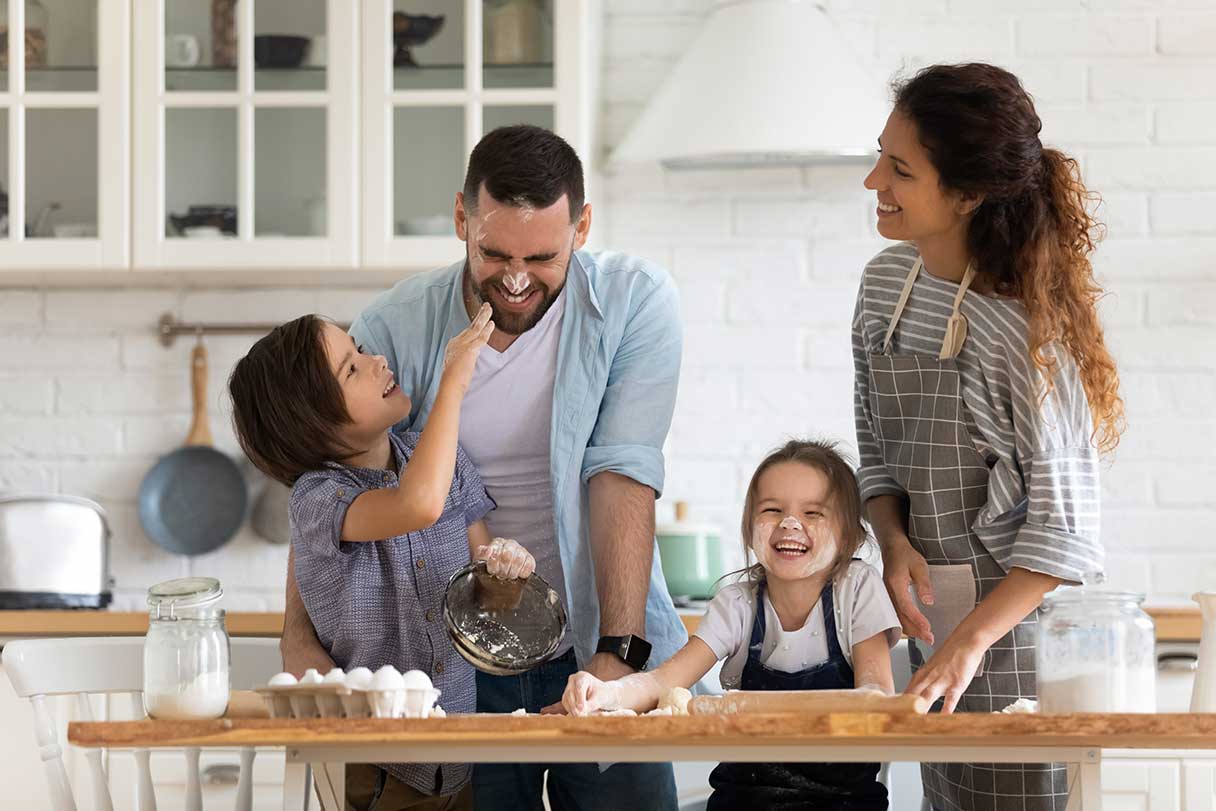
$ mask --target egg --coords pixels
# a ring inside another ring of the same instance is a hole
[[[407,689],[430,689],[434,686],[427,674],[419,670],[411,670],[406,672],[403,676],[404,687]]]
[[[322,680],[323,683],[328,684],[345,684],[346,675],[342,668],[336,667],[326,673]]]
[[[371,686],[371,690],[389,690],[400,689],[404,687],[404,679],[398,670],[391,665],[385,665],[375,672],[372,679]]]
[[[269,679],[269,686],[289,686],[297,684],[297,679],[293,674],[286,672],[280,672]]]
[[[348,688],[359,690],[365,690],[369,688],[373,678],[372,672],[367,667],[356,667],[346,674],[346,684]]]
[[[319,684],[323,682],[323,678],[315,668],[308,668],[298,682],[301,684]]]

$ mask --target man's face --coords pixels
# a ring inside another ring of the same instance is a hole
[[[490,303],[496,329],[510,335],[522,334],[539,322],[564,287],[571,253],[584,245],[590,225],[590,206],[586,204],[577,223],[570,223],[568,198],[564,195],[551,205],[543,209],[498,202],[482,186],[480,190],[475,213],[468,213],[462,194],[457,194],[455,216],[457,234],[466,244],[468,267],[466,290],[474,300],[472,306],[479,306],[482,301]]]

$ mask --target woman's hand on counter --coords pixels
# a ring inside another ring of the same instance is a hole
[[[915,674],[905,690],[906,694],[921,696],[931,705],[939,699],[943,699],[942,713],[948,714],[954,711],[962,695],[975,676],[987,647],[981,643],[967,641],[960,634],[954,633],[945,642]]]

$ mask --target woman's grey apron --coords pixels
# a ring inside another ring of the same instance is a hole
[[[923,264],[919,258],[909,275],[888,326],[881,353],[869,355],[869,401],[874,431],[888,472],[907,493],[909,504],[909,540],[930,566],[966,564],[972,568],[980,601],[989,594],[1006,574],[971,528],[987,500],[989,469],[972,442],[965,421],[956,358],[966,338],[966,320],[959,311],[963,297],[975,274],[970,266],[958,288],[939,358],[890,352],[892,338]],[[941,811],[1064,809],[1067,796],[1067,773],[1061,764],[922,764],[922,778],[926,797]],[[957,712],[997,712],[1020,697],[1035,698],[1035,615],[1031,615],[986,651],[980,672],[961,697]],[[909,647],[914,672],[925,662],[914,644]]]

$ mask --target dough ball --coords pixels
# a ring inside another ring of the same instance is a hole
[[[682,687],[674,687],[665,691],[661,696],[658,705],[658,709],[663,709],[670,708],[673,715],[688,715],[688,705],[692,695],[689,689]]]

